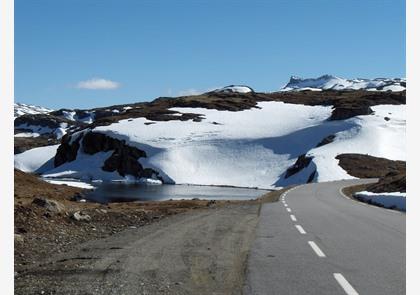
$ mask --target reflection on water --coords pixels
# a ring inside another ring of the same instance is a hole
[[[160,201],[172,199],[174,200],[187,199],[194,199],[194,198],[210,200],[244,200],[255,199],[268,192],[267,190],[211,186],[181,185],[152,185],[132,184],[110,183],[104,183],[99,185],[96,189],[87,195],[87,199],[93,201],[102,203],[115,202],[144,201]]]

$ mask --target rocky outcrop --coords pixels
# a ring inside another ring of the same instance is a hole
[[[57,167],[67,162],[70,162],[75,160],[77,156],[77,153],[80,147],[80,143],[79,143],[83,135],[78,135],[76,139],[72,141],[72,136],[77,136],[75,135],[69,135],[67,134],[62,137],[61,144],[58,148],[54,160],[54,167]]]
[[[138,161],[139,157],[146,157],[146,153],[143,151],[127,145],[124,140],[120,140],[112,138],[100,133],[88,132],[83,138],[82,142],[83,152],[90,154],[94,154],[98,152],[106,152],[114,150],[113,154],[104,162],[103,170],[111,172],[116,171],[122,176],[131,175],[138,177],[152,177],[152,172],[144,169]]]
[[[322,141],[317,144],[316,147],[319,147],[333,142],[336,136],[337,135],[331,134],[333,135],[328,135],[328,136],[322,139]]]
[[[315,169],[310,175],[308,178],[307,183],[311,183],[315,178],[316,174],[317,171]]]
[[[102,168],[105,171],[112,172],[116,171],[122,176],[129,175],[140,178],[157,178],[162,180],[154,170],[149,168],[145,168],[139,163],[138,159],[142,157],[147,157],[146,153],[138,148],[127,145],[125,141],[113,138],[101,133],[89,131],[84,134],[80,134],[73,142],[70,135],[64,137],[60,146],[57,151],[54,162],[56,167],[76,159],[79,148],[81,147],[83,152],[92,155],[101,152],[106,152],[113,151],[112,155],[104,161]]]
[[[373,111],[369,106],[365,105],[360,105],[362,106],[338,106],[334,108],[332,113],[329,119],[330,121],[335,120],[343,120],[351,118],[356,116],[363,115],[369,115],[373,113]]]
[[[294,165],[288,168],[285,174],[284,178],[286,178],[286,179],[293,175],[294,175],[308,166],[311,162],[313,158],[314,157],[308,156],[305,155],[307,154],[303,154],[299,156]],[[310,177],[308,180],[308,182],[313,181],[311,180],[309,181]],[[315,173],[312,178],[312,180],[315,175]]]

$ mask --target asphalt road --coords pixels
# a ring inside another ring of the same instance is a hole
[[[342,187],[366,182],[362,180],[353,180],[303,185],[291,190],[281,197],[279,202],[264,204],[261,210],[259,223],[256,232],[256,237],[249,256],[244,294],[268,295],[273,294],[318,294],[367,294],[372,295],[405,294],[405,214],[372,206],[345,197],[339,192]]]

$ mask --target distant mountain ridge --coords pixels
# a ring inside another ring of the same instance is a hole
[[[302,78],[292,75],[289,81],[280,91],[295,91],[310,90],[314,91],[329,90],[362,90],[360,89],[371,91],[392,91],[394,92],[406,90],[406,78],[384,78],[366,79],[362,78],[352,79],[346,79],[331,75],[324,75],[317,78]]]
[[[14,103],[14,117],[15,119],[20,116],[27,114],[44,114],[54,111],[51,109],[45,108],[45,107],[30,105],[22,103]]]

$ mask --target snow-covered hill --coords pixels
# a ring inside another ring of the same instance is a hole
[[[375,113],[371,115],[359,116],[345,120],[329,121],[332,110],[330,106],[309,106],[270,101],[257,103],[258,108],[234,112],[200,108],[171,108],[180,113],[199,113],[204,118],[201,122],[187,121],[154,121],[143,118],[125,119],[107,126],[100,126],[73,134],[72,142],[90,132],[102,134],[145,152],[147,156],[138,158],[143,168],[154,169],[165,182],[212,185],[230,185],[248,187],[273,188],[295,183],[305,183],[311,176],[313,181],[324,181],[351,178],[339,165],[335,157],[340,153],[354,152],[396,160],[405,160],[405,105],[383,105],[372,107]],[[30,150],[15,158],[15,165],[25,171],[33,171],[33,167],[42,167],[41,171],[48,177],[70,177],[88,180],[126,180],[117,171],[109,172],[103,170],[104,163],[114,154],[112,150],[100,152],[85,151],[81,145],[78,150],[76,159],[52,169],[52,161],[57,149],[50,147],[40,152],[45,155],[49,153],[49,161],[41,163],[34,160]],[[288,176],[287,170],[294,165],[300,155],[305,155],[311,159],[308,165],[296,173]],[[334,140],[330,143],[318,146],[323,139],[334,134]],[[104,145],[98,142],[94,145]]]
[[[14,103],[14,117],[15,119],[20,116],[27,114],[45,114],[53,111],[54,110],[50,109],[44,107],[36,106],[20,103]]]
[[[394,78],[358,79],[345,79],[330,75],[324,75],[317,78],[311,78],[305,79],[294,76],[291,77],[289,82],[280,91],[293,91],[310,90],[314,91],[329,90],[358,90],[363,89],[371,91],[402,91],[406,89],[406,79]]]
[[[254,91],[251,87],[243,85],[231,85],[218,89],[214,90],[211,92],[222,93],[245,93],[254,92]]]

